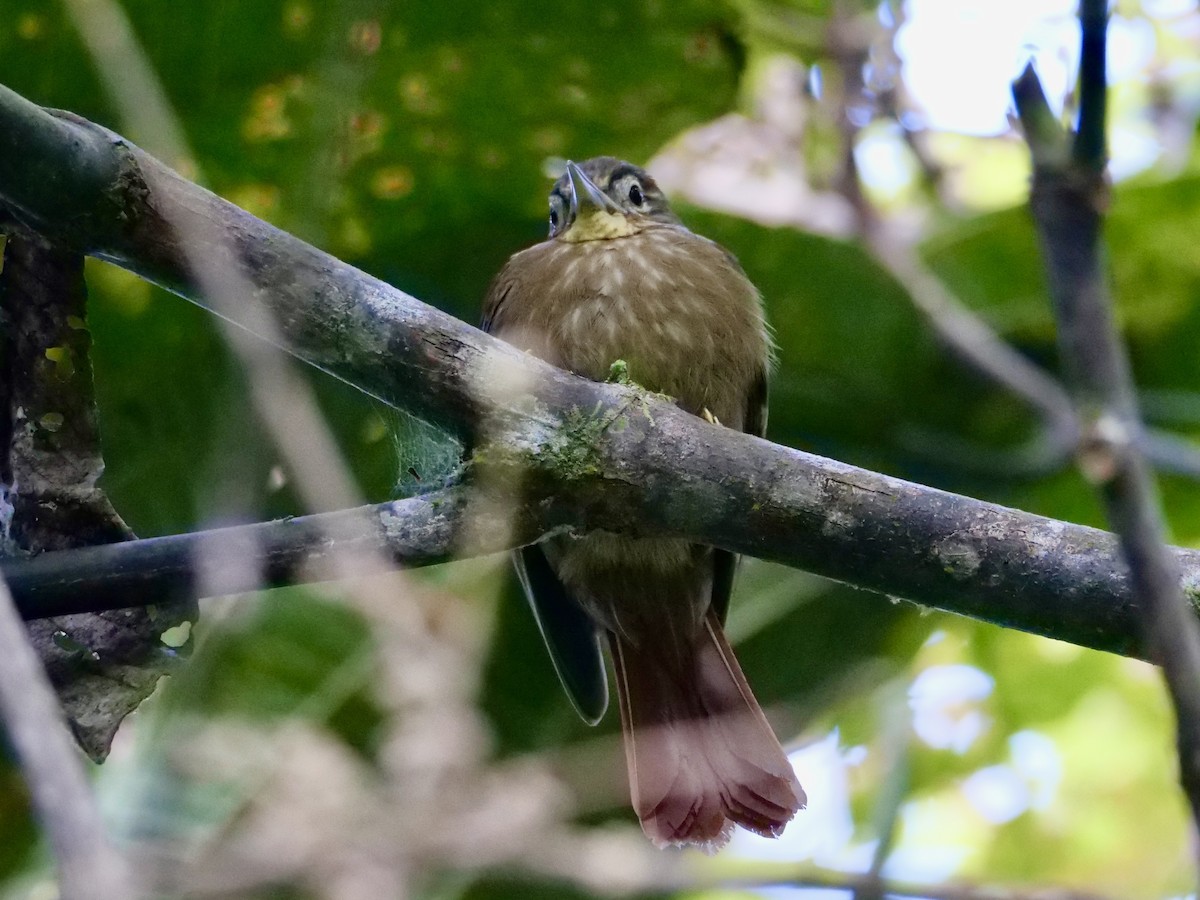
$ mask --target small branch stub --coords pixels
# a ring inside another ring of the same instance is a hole
[[[1117,476],[1122,460],[1131,452],[1132,438],[1130,426],[1118,416],[1107,411],[1094,420],[1083,430],[1077,452],[1077,462],[1086,479],[1095,486],[1101,486],[1109,483]]]
[[[1034,165],[1030,204],[1046,265],[1057,322],[1061,355],[1079,414],[1091,422],[1078,453],[1083,473],[1098,487],[1110,524],[1118,534],[1150,657],[1161,666],[1176,714],[1180,780],[1191,805],[1194,823],[1200,824],[1200,626],[1181,592],[1177,559],[1165,545],[1165,531],[1152,474],[1141,453],[1140,418],[1129,363],[1114,320],[1101,251],[1101,213],[1107,204],[1105,153],[1107,0],[1081,0],[1080,118],[1068,159],[1062,159],[1063,138],[1047,123],[1045,97],[1030,66],[1012,86]]]

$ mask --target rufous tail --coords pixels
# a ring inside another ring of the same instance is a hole
[[[728,841],[734,823],[763,836],[777,837],[806,801],[805,793],[752,692],[714,614],[710,610],[696,639],[693,654],[679,668],[667,665],[651,646],[636,647],[611,634],[632,801],[646,835],[659,847],[694,844],[712,852]]]

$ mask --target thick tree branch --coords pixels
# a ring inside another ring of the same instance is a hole
[[[1106,0],[1083,0],[1080,5],[1082,36],[1080,76],[1080,117],[1077,132],[1069,137],[1050,113],[1035,72],[1028,66],[1013,90],[1034,161],[1031,207],[1048,271],[1048,280],[1059,326],[1059,345],[1085,436],[1078,456],[1085,475],[1098,487],[1128,566],[1150,657],[1161,665],[1177,716],[1181,782],[1191,802],[1194,820],[1200,824],[1200,628],[1180,592],[1177,560],[1167,547],[1153,479],[1140,448],[1142,427],[1129,365],[1117,331],[1102,263],[1101,226],[1108,195],[1105,173],[1105,43],[1108,12]]]
[[[653,427],[633,393],[633,414],[619,433],[601,441],[588,463],[594,472],[564,484],[556,480],[551,459],[520,502],[489,487],[456,486],[437,493],[358,510],[50,554],[0,564],[26,617],[154,602],[192,588],[196,563],[211,546],[258,547],[263,571],[248,580],[221,585],[228,592],[330,577],[324,563],[339,550],[379,549],[404,565],[418,566],[503,550],[535,540],[550,530],[604,523],[606,527],[634,532],[678,534],[957,613],[1091,647],[1131,655],[1145,655],[1127,573],[1113,535],[909,483],[710,426],[697,444],[694,418],[652,399]],[[1200,551],[1175,550],[1188,592],[1200,593]],[[546,446],[546,454],[560,453],[565,441]]]
[[[0,573],[6,573],[20,613],[27,619],[65,615],[70,613],[161,603],[166,596],[191,597],[205,585],[228,594],[333,578],[338,573],[334,558],[384,555],[409,568],[500,552],[539,539],[545,530],[528,507],[502,508],[497,504],[472,503],[474,491],[458,486],[433,494],[357,509],[136,541],[117,545],[101,545],[21,559],[0,560]],[[233,566],[217,574],[205,570],[206,560],[228,547],[237,547],[260,564],[257,570]]]
[[[1142,653],[1125,571],[1110,536],[874,474],[709,425],[634,387],[591,382],[550,367],[274,228],[188,182],[111,133],[62,114],[51,114],[0,87],[0,202],[16,220],[57,242],[113,261],[204,304],[175,229],[209,234],[215,227],[229,239],[247,284],[278,319],[286,349],[396,406],[404,407],[463,435],[483,429],[492,442],[476,458],[471,482],[486,502],[462,511],[480,497],[459,488],[440,498],[419,498],[363,521],[364,540],[387,540],[387,525],[406,520],[411,535],[439,534],[437,547],[413,551],[424,562],[524,543],[553,528],[603,528],[643,534],[674,534],[810,570],[858,585],[995,622],[1123,653]],[[303,559],[313,543],[312,519],[255,526],[264,543],[281,542],[280,558]],[[119,548],[94,548],[9,570],[20,591],[25,572],[81,565],[87,554],[121,553]],[[514,532],[460,527],[456,516],[473,521],[493,508],[521,510]],[[29,595],[25,612],[47,611],[48,595]],[[135,556],[186,537],[130,545]],[[122,575],[134,582],[155,576],[139,564]],[[268,562],[268,580],[281,580],[289,564]],[[1200,561],[1182,550],[1190,577],[1200,578]],[[222,309],[238,323],[249,325],[240,310]],[[107,602],[132,602],[136,591],[121,601],[116,587]],[[176,564],[192,551],[172,550]],[[282,533],[302,536],[289,545]]]

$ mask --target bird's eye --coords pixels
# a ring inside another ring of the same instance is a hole
[[[640,185],[635,182],[630,186],[628,196],[630,201],[636,206],[641,206],[644,201],[644,197]]]
[[[553,194],[550,199],[549,208],[549,236],[553,237],[557,235],[562,227],[565,216],[564,204],[559,196]]]

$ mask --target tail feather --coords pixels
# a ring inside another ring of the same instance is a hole
[[[612,642],[633,805],[648,837],[659,847],[691,843],[713,851],[728,841],[734,823],[763,836],[778,836],[807,798],[749,687],[715,616],[710,613],[681,672],[668,667],[650,648],[636,647],[614,635]]]

